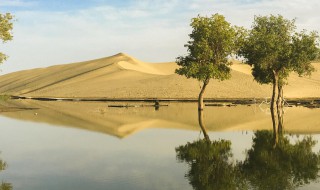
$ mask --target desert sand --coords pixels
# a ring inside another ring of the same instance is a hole
[[[188,79],[173,73],[178,66],[174,62],[164,63],[145,63],[123,53],[120,53],[113,56],[90,61],[53,66],[46,68],[35,69],[16,72],[0,76],[0,94],[16,95],[28,97],[67,97],[72,98],[79,97],[98,98],[96,97],[114,98],[197,98],[200,88],[200,83],[194,79]],[[249,66],[235,61],[232,67],[232,78],[222,82],[211,80],[205,94],[205,98],[261,98],[270,97],[271,93],[271,85],[261,85],[254,81],[251,75],[251,70]],[[293,73],[290,77],[289,84],[285,88],[285,96],[293,98],[316,97],[320,97],[320,64],[313,63],[317,70],[311,77],[299,77]]]

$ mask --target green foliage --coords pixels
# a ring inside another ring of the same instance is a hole
[[[294,71],[301,75],[310,75],[314,69],[310,62],[314,60],[319,56],[319,50],[317,41],[318,37],[317,32],[312,32],[308,34],[304,31],[300,33],[295,32],[295,20],[287,20],[280,15],[276,16],[272,15],[270,16],[263,16],[255,17],[252,28],[246,36],[238,53],[245,58],[246,63],[253,67],[252,72],[254,77],[258,82],[267,84],[273,82],[274,76],[276,74],[279,80],[279,84],[282,85],[286,83],[285,81],[289,75],[290,72]]]
[[[12,40],[12,36],[13,37],[11,32],[13,28],[13,26],[12,21],[13,17],[10,13],[2,14],[0,12],[0,40],[4,43],[10,40]],[[1,63],[7,59],[7,56],[4,54],[0,52],[0,63]]]
[[[3,182],[2,183],[0,186],[0,190],[12,190],[13,188],[11,183],[7,183]]]
[[[318,175],[320,160],[319,153],[313,153],[312,148],[317,143],[310,137],[306,137],[292,145],[287,137],[281,136],[280,137],[278,146],[274,148],[273,136],[273,132],[269,131],[257,131],[253,140],[253,145],[251,149],[247,151],[247,157],[243,163],[240,163],[240,167],[245,177],[250,183],[253,189],[294,189],[299,186],[316,180]]]
[[[232,157],[231,148],[231,142],[225,140],[213,141],[203,140],[199,140],[192,143],[188,143],[184,146],[180,146],[176,148],[177,158],[179,161],[188,163],[190,169],[186,176],[189,180],[189,182],[193,187],[194,189],[201,190],[209,190],[213,189],[217,190],[234,189],[246,189],[244,182],[241,178],[240,172],[236,166],[231,162],[230,158]]]
[[[7,165],[6,162],[5,162],[0,159],[0,171],[5,170]]]
[[[246,37],[242,47],[240,49],[239,54],[246,59],[246,63],[253,67],[253,75],[258,82],[263,83],[271,83],[273,79],[273,72],[275,71],[279,72],[283,68],[287,68],[290,62],[291,44],[291,36],[295,30],[294,20],[291,21],[283,18],[281,15],[277,16],[271,15],[270,17],[266,16],[255,17],[254,22],[252,28],[249,32],[247,37]],[[282,74],[287,77],[286,71]]]
[[[12,186],[11,183],[2,182],[0,185],[0,190],[12,190]],[[5,162],[0,159],[0,171],[5,170],[7,166],[6,162]]]
[[[0,39],[4,42],[5,42],[12,39],[12,36],[11,31],[13,27],[13,25],[11,21],[13,18],[13,16],[9,13],[5,13],[7,14],[0,14]]]
[[[200,81],[207,81],[211,78],[221,80],[227,79],[231,77],[229,65],[228,56],[234,54],[238,46],[237,37],[242,36],[243,31],[241,28],[233,27],[225,19],[223,15],[216,14],[209,17],[203,17],[199,16],[192,19],[191,26],[193,29],[192,33],[189,35],[191,40],[184,46],[188,48],[188,55],[178,57],[176,62],[181,67],[175,71],[180,75],[184,75],[188,78],[194,78]]]
[[[0,101],[6,101],[10,99],[10,95],[0,95]]]
[[[318,43],[317,40],[319,37],[317,33],[316,32],[312,32],[308,35],[305,30],[300,33],[296,33],[292,38],[292,56],[291,54],[292,59],[291,64],[293,71],[297,72],[300,76],[303,75],[311,75],[312,72],[316,70],[314,68],[311,64],[311,61],[318,59],[319,53]]]

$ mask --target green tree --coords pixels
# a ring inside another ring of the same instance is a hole
[[[12,21],[13,17],[10,13],[2,14],[0,12],[0,40],[4,43],[10,40],[12,40],[12,36],[13,38],[11,31],[12,33],[13,26]],[[1,63],[7,59],[7,56],[4,54],[0,52],[0,63]]]
[[[238,28],[230,25],[225,19],[223,15],[215,14],[210,17],[204,17],[200,16],[193,18],[190,25],[193,29],[192,33],[189,36],[191,40],[185,45],[188,51],[188,55],[184,56],[179,56],[176,61],[180,68],[176,70],[176,73],[180,75],[184,75],[188,78],[195,78],[203,83],[198,99],[198,106],[199,110],[203,110],[203,96],[206,88],[211,78],[222,81],[231,77],[229,65],[231,64],[227,58],[235,52],[237,45],[236,40],[237,42]]]
[[[270,108],[272,116],[273,126],[274,128],[279,126],[282,127],[282,122],[278,123],[280,117],[281,118],[283,102],[283,86],[287,83],[287,79],[291,71],[297,72],[300,75],[310,75],[314,68],[311,63],[311,61],[316,59],[319,54],[319,50],[317,41],[318,37],[317,32],[312,32],[308,34],[304,31],[299,33],[295,31],[295,20],[287,20],[280,15],[276,16],[273,15],[269,16],[263,16],[255,17],[252,28],[248,33],[240,47],[239,54],[245,58],[245,62],[251,66],[252,66],[252,73],[256,81],[260,83],[273,85],[272,95]],[[278,119],[276,117],[275,112],[277,109]]]

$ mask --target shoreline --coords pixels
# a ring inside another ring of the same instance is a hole
[[[21,99],[25,99],[41,101],[63,101],[86,102],[149,102],[153,103],[157,101],[158,102],[198,102],[198,98],[115,98],[99,97],[95,98],[83,97],[41,97],[19,96],[13,96],[13,95],[9,98],[14,100]],[[270,100],[270,98],[204,98],[204,102],[209,103],[220,103],[241,104],[246,105],[260,103],[268,103]],[[320,108],[320,97],[308,97],[306,98],[285,98],[286,103],[290,105],[318,105]]]

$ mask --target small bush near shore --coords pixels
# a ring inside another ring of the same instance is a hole
[[[10,99],[10,95],[0,95],[0,101],[8,101],[6,100]]]

